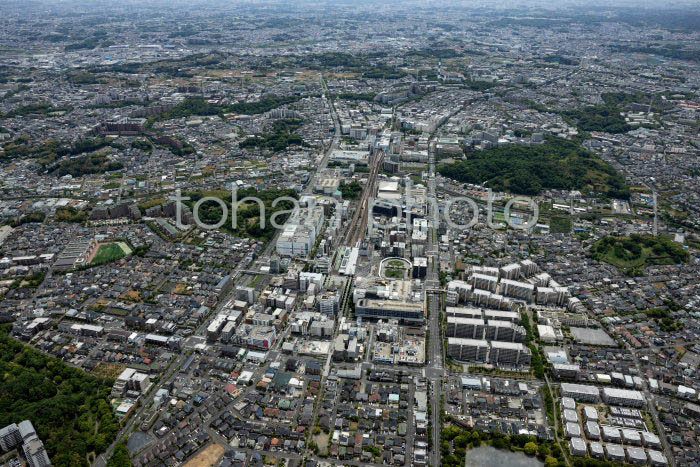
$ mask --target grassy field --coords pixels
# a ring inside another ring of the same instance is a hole
[[[385,271],[385,275],[387,278],[402,279],[404,276],[405,270],[401,268],[387,268]]]
[[[550,218],[550,233],[569,233],[571,230],[571,219],[568,217],[556,217],[554,216]]]
[[[101,362],[97,366],[93,372],[97,376],[112,380],[117,378],[122,372],[126,367],[126,366],[122,364]]]
[[[689,255],[682,246],[663,236],[655,237],[648,235],[638,235],[634,234],[629,237],[616,237],[610,236],[604,237],[593,246],[593,254],[596,259],[606,262],[621,269],[642,269],[651,265],[660,265],[677,264],[686,262]]]
[[[123,257],[127,254],[122,247],[118,244],[106,244],[100,246],[97,252],[91,262],[91,264],[100,264],[115,261]]]

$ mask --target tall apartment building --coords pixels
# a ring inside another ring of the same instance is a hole
[[[0,446],[5,452],[21,445],[27,462],[30,467],[46,467],[52,465],[42,442],[38,437],[32,424],[29,420],[25,420],[17,424],[12,424],[0,429]]]
[[[535,291],[535,286],[531,284],[507,279],[503,279],[500,284],[500,291],[503,295],[528,301],[532,301]]]
[[[497,291],[498,281],[498,277],[479,273],[474,273],[471,277],[471,284],[474,288],[478,289],[485,290],[495,293]]]
[[[481,266],[471,266],[468,272],[473,275],[474,274],[481,274],[491,276],[498,278],[500,273],[500,269],[495,267]]]
[[[519,278],[521,274],[521,265],[517,263],[511,263],[500,268],[500,277],[503,279],[509,279],[514,280]]]
[[[520,322],[520,313],[512,311],[492,310],[484,310],[484,319],[488,321],[505,321],[509,322],[516,323]]]
[[[537,273],[538,267],[534,262],[528,259],[527,259],[520,262],[522,275],[523,274],[525,277],[529,277]]]
[[[22,442],[22,438],[20,434],[19,427],[14,423],[0,429],[0,446],[3,451],[9,451]]]
[[[530,365],[531,359],[531,353],[530,349],[519,343],[503,342],[493,341],[491,344],[491,348],[489,356],[489,361],[494,364],[509,365],[516,365],[521,366]]]
[[[446,316],[448,317],[472,318],[477,319],[481,319],[483,315],[482,310],[478,308],[446,306]]]
[[[447,321],[446,336],[451,337],[475,339],[483,339],[485,326],[485,323],[483,319],[456,317],[447,316]]]
[[[550,285],[551,277],[548,273],[544,272],[538,274],[534,276],[535,284],[538,287],[547,287]]]
[[[488,321],[486,328],[486,339],[494,341],[511,342],[519,343],[525,341],[526,331],[524,327],[523,327],[508,321],[501,321],[495,320],[493,321]]]
[[[448,291],[447,296],[448,305],[454,306],[461,302],[465,302],[471,297],[473,288],[471,285],[466,282],[458,280],[453,280],[448,283],[447,288]]]
[[[31,467],[46,467],[52,465],[46,451],[43,442],[37,437],[35,437],[24,443],[22,447],[28,464]]]
[[[473,291],[471,298],[474,304],[478,306],[490,306],[491,299],[492,293],[485,290],[480,290],[478,289]]]
[[[464,361],[486,362],[487,360],[489,346],[487,341],[463,338],[448,337],[448,356],[457,360]]]

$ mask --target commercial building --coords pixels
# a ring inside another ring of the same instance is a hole
[[[356,314],[358,317],[378,319],[397,319],[402,322],[421,323],[424,321],[424,307],[423,302],[419,303],[400,301],[365,299],[359,299],[356,305]]]
[[[661,444],[660,439],[656,434],[646,431],[641,433],[642,441],[644,445],[649,448],[661,448]]]
[[[102,336],[104,332],[104,327],[100,326],[84,324],[73,324],[70,329],[81,335],[96,337]]]
[[[91,238],[74,240],[66,246],[58,257],[53,267],[59,270],[68,270],[77,267],[86,265],[91,253],[97,245],[95,238]]]
[[[565,422],[569,422],[578,423],[579,419],[578,415],[576,411],[571,409],[564,409],[562,413],[563,418]]]
[[[42,441],[38,437],[34,437],[23,444],[22,448],[29,467],[46,467],[51,465],[51,463]]]
[[[600,442],[595,441],[591,441],[589,447],[591,456],[595,457],[596,458],[603,458],[605,454],[605,452],[603,446]]]
[[[616,443],[620,443],[622,438],[619,428],[605,425],[602,428],[602,439],[608,442]]]
[[[333,291],[329,291],[319,296],[317,301],[318,307],[318,311],[324,314],[334,316],[339,312],[340,304],[340,293]]]
[[[146,391],[150,385],[150,379],[147,374],[139,372],[135,369],[131,368],[125,368],[117,378],[113,386],[111,396],[117,398],[123,397],[126,391],[136,391],[134,392],[142,393]]]
[[[622,432],[622,437],[624,444],[628,445],[641,446],[642,442],[641,436],[638,431],[633,429],[624,428],[620,431]]]
[[[596,408],[591,406],[586,406],[583,410],[583,415],[584,413],[585,420],[589,421],[590,420],[594,421],[598,421],[599,417],[599,416],[598,412]]]
[[[299,209],[299,211],[288,220],[278,238],[276,245],[276,251],[281,256],[308,257],[314,245],[322,227],[324,218],[323,208],[319,206],[311,206],[311,207]]]
[[[572,438],[579,437],[580,439],[581,433],[581,429],[579,424],[577,423],[576,423],[569,422],[565,424],[565,435],[568,437]]]
[[[21,443],[21,437],[18,426],[14,423],[0,429],[0,446],[4,451],[8,451],[13,448],[18,444]]]

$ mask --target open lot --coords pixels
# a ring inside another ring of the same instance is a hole
[[[225,447],[223,445],[216,443],[208,446],[188,462],[186,463],[186,467],[207,467],[217,465],[219,460],[225,451]]]

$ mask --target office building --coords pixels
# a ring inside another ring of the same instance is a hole
[[[402,322],[415,323],[422,323],[424,320],[424,306],[422,302],[418,303],[401,301],[382,300],[366,299],[364,298],[357,301],[356,308],[356,316],[365,318],[382,319],[396,319]]]
[[[318,307],[318,311],[324,314],[334,316],[339,312],[340,302],[340,293],[334,291],[330,291],[319,296],[317,301]]]

